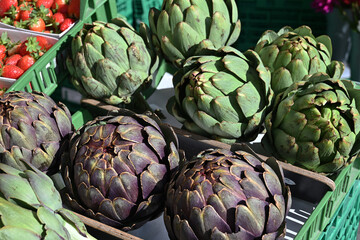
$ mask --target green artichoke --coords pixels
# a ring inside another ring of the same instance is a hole
[[[118,116],[103,116],[87,123],[72,136],[70,144],[70,158],[64,158],[63,175],[67,189],[65,196],[72,209],[104,223],[127,231],[139,227],[147,221],[158,217],[163,210],[165,198],[165,187],[171,175],[177,168],[179,164],[178,140],[171,127],[162,123],[154,114],[135,114],[130,111],[121,110]]]
[[[152,32],[154,45],[158,51],[163,53],[164,57],[178,67],[180,67],[185,59],[194,55],[196,49],[204,47],[214,47],[217,49],[227,45],[233,44],[238,38],[240,34],[241,28],[240,20],[238,18],[238,10],[235,0],[164,0],[161,10],[154,8],[150,8],[149,19],[149,25]]]
[[[72,83],[83,96],[97,99],[113,105],[124,104],[129,104],[133,96],[150,84],[152,79],[152,75],[157,69],[159,65],[159,59],[153,50],[152,44],[150,40],[151,37],[150,30],[142,23],[138,32],[124,20],[120,18],[114,18],[111,23],[105,23],[97,21],[90,24],[85,24],[83,28],[72,41],[71,47],[72,53],[66,61],[68,69],[72,77]]]
[[[186,162],[179,170],[178,174],[172,179],[168,187],[164,213],[164,220],[170,239],[186,240],[191,239],[207,240],[218,239],[226,240],[235,239],[247,240],[260,239],[279,239],[285,236],[286,225],[285,217],[291,205],[291,196],[289,188],[285,186],[282,170],[273,157],[263,161],[253,153],[238,150],[230,151],[223,149],[209,149],[201,152],[190,161]]]
[[[306,78],[302,81],[294,83],[285,91],[276,98],[275,105],[271,113],[268,114],[265,121],[266,133],[263,139],[263,144],[266,149],[279,159],[309,170],[326,174],[331,174],[339,170],[351,162],[359,151],[358,143],[360,127],[360,118],[355,99],[351,97],[342,81],[331,78],[325,74],[315,74],[310,77]]]
[[[271,30],[264,32],[256,45],[255,50],[261,58],[265,66],[270,69],[272,77],[271,86],[276,95],[283,91],[293,83],[300,81],[307,75],[309,75],[320,72],[326,73],[331,77],[339,79],[344,71],[344,63],[337,61],[332,61],[332,47],[331,40],[328,36],[324,35],[315,38],[311,30],[308,26],[302,26],[295,29],[288,27],[281,28],[278,33]]]
[[[244,54],[229,46],[226,46],[218,50],[209,50],[203,51],[203,55],[198,56],[194,56],[186,60],[183,68],[174,73],[173,82],[175,89],[175,96],[169,99],[167,106],[168,111],[179,121],[183,123],[183,127],[187,130],[225,142],[248,141],[255,139],[258,133],[272,102],[273,92],[270,87],[270,72],[265,68],[256,52],[248,50]]]
[[[87,231],[84,224],[80,220],[73,212],[63,208],[60,194],[55,188],[51,178],[37,169],[32,165],[24,161],[23,164],[28,169],[21,171],[0,162],[0,239],[16,239],[37,240],[44,239],[61,240],[65,239],[70,240],[76,240],[95,239]]]
[[[34,92],[30,93],[18,91],[14,91],[5,94],[0,97],[0,162],[4,163],[19,169],[24,169],[24,165],[21,159],[26,160],[42,171],[57,171],[60,158],[60,152],[62,152],[73,131],[73,127],[70,113],[67,107],[61,103],[57,104],[46,94],[39,92]]]

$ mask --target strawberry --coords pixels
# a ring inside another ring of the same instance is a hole
[[[34,17],[36,18],[31,19],[29,23],[29,30],[40,32],[43,32],[45,29],[45,23],[43,19],[38,17]]]
[[[65,18],[62,24],[60,24],[60,31],[62,32],[69,28],[70,27],[73,22],[74,24],[74,20],[70,18]]]
[[[67,14],[68,7],[67,0],[54,0],[54,2],[51,8],[54,9],[56,9],[56,12],[61,12],[59,13]]]
[[[32,8],[30,4],[26,4],[26,5],[20,7],[20,19],[24,21],[29,19],[30,17],[31,12],[33,11],[33,6]]]
[[[34,59],[35,58],[29,55],[26,55],[24,56],[18,61],[17,66],[21,68],[21,69],[25,71],[29,68],[34,64],[36,60]]]
[[[3,77],[16,79],[20,77],[24,72],[24,70],[23,70],[17,66],[11,65],[4,65],[1,71],[1,76]]]
[[[70,0],[67,13],[69,17],[72,17],[78,19],[80,18],[80,0]]]
[[[59,24],[59,25],[64,22],[65,17],[63,13],[59,12],[55,13],[52,17],[52,18],[54,22]]]
[[[15,54],[11,56],[6,59],[5,64],[6,65],[17,65],[18,61],[23,57],[19,54]]]
[[[52,6],[54,2],[54,0],[37,0],[36,5],[38,7],[40,7],[42,5],[46,8],[50,9]]]
[[[40,47],[36,37],[28,37],[26,41],[22,42],[19,52],[21,56],[27,55],[32,53],[36,53],[41,51],[41,47]]]
[[[18,6],[12,5],[9,9],[5,14],[11,18],[12,20],[16,20],[16,21],[20,19],[20,8]]]
[[[49,9],[48,13],[45,15],[46,17],[51,18],[53,15],[53,13],[51,9]]]
[[[5,45],[0,45],[0,60],[3,60],[5,58],[7,49]]]
[[[37,36],[36,39],[38,43],[38,44],[41,48],[42,51],[46,51],[51,48],[51,46],[53,45],[49,44],[48,40],[44,37],[40,36]]]
[[[0,0],[0,17],[4,17],[6,12],[9,11],[10,7],[13,6],[18,6],[18,4],[17,0]]]

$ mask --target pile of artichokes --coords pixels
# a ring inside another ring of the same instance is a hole
[[[107,224],[126,231],[135,229],[164,213],[164,220],[170,239],[277,239],[285,236],[286,223],[285,218],[291,204],[290,189],[285,185],[282,170],[274,158],[262,159],[251,151],[216,149],[204,150],[187,162],[179,148],[178,139],[171,126],[165,124],[153,113],[143,111],[146,102],[141,92],[150,86],[162,60],[176,67],[173,77],[174,95],[167,101],[167,110],[189,131],[227,143],[253,141],[261,132],[265,133],[262,143],[269,153],[281,160],[315,172],[333,174],[352,162],[360,150],[360,91],[353,82],[341,79],[345,64],[332,60],[331,38],[324,36],[315,37],[307,25],[296,28],[285,27],[276,32],[272,30],[266,31],[252,49],[242,52],[231,46],[239,39],[241,29],[236,0],[164,0],[161,9],[152,8],[149,12],[149,27],[143,22],[137,30],[120,17],[107,23],[98,21],[86,24],[71,41],[71,52],[66,61],[73,85],[85,97],[93,98],[112,105],[130,108],[134,110],[121,109],[106,116],[99,116],[74,131],[69,110],[61,103],[57,104],[48,96],[42,93],[10,92],[0,98],[0,238],[5,239],[11,236],[27,236],[32,239],[92,239],[85,227],[71,211],[64,209],[59,193],[47,175],[60,171],[64,181],[63,197],[67,207]]]

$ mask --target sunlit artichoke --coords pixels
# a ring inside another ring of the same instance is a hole
[[[359,151],[360,116],[353,97],[348,92],[345,86],[341,80],[333,79],[324,74],[314,74],[313,76],[302,81],[293,84],[277,98],[272,112],[266,117],[265,124],[267,130],[263,140],[263,145],[279,159],[313,171],[330,174],[339,170],[351,162]]]
[[[162,52],[165,58],[176,66],[180,67],[183,61],[187,58],[194,55],[195,49],[205,47],[214,47],[217,49],[227,45],[232,45],[238,38],[240,34],[241,28],[240,20],[238,18],[238,10],[235,0],[164,0],[161,10],[154,8],[150,9],[149,18],[149,22],[150,28],[153,34],[153,38],[154,46],[157,48],[158,52]]]
[[[200,153],[190,161],[186,162],[179,170],[178,174],[171,180],[167,193],[164,215],[164,220],[170,239],[186,240],[190,239],[209,240],[220,239],[224,240],[237,239],[245,240],[264,239],[279,239],[285,236],[286,223],[285,217],[291,205],[291,196],[289,188],[285,186],[282,171],[274,158],[263,161],[253,153],[242,151],[230,151],[223,149],[209,149]]]
[[[57,104],[48,96],[44,93],[36,92],[30,93],[18,91],[3,94],[0,98],[0,162],[7,164],[19,169],[23,169],[25,167],[20,159],[23,159],[31,163],[42,171],[56,170],[60,154],[73,131],[73,127],[71,119],[71,115],[67,107],[61,103]]]
[[[315,38],[311,30],[308,26],[302,26],[295,29],[288,27],[281,28],[277,33],[271,30],[264,32],[256,45],[255,50],[261,58],[265,66],[269,68],[272,75],[271,86],[276,95],[282,91],[283,91],[293,83],[300,81],[307,75],[321,72],[326,73],[332,77],[339,79],[344,71],[344,63],[337,61],[332,61],[332,47],[331,40],[328,36],[324,35]]]
[[[175,96],[170,99],[167,106],[168,110],[176,119],[182,123],[184,128],[190,131],[222,141],[226,142],[245,141],[253,140],[258,133],[267,113],[272,101],[273,92],[270,87],[270,72],[265,68],[257,54],[253,51],[249,50],[243,54],[234,48],[226,46],[218,50],[209,50],[203,51],[203,55],[198,56],[194,56],[186,60],[183,68],[179,70],[174,74],[173,81],[175,92]]]
[[[172,173],[177,169],[179,162],[179,157],[177,137],[170,126],[163,124],[155,115],[135,114],[129,111],[121,110],[118,116],[109,116],[99,117],[87,123],[76,132],[71,139],[70,158],[64,157],[63,174],[68,193],[64,194],[68,203],[73,209],[107,224],[127,231],[139,227],[147,221],[157,217],[163,210],[165,195],[165,186],[168,182]]]
[[[87,231],[84,224],[80,220],[73,212],[63,208],[60,193],[56,190],[51,178],[31,165],[24,161],[24,171],[20,171],[6,164],[0,163],[0,239],[16,239],[37,240],[46,239],[59,240],[63,239],[72,240],[80,240],[95,239]]]
[[[150,31],[145,24],[141,24],[138,32],[122,18],[115,18],[109,23],[105,23],[97,21],[90,24],[85,24],[82,30],[76,35],[71,44],[71,55],[66,61],[68,69],[72,77],[72,83],[78,90],[84,96],[97,99],[113,105],[124,104],[129,104],[135,94],[150,84],[154,73],[157,69],[159,64],[159,59],[154,51],[150,40],[151,36]]]

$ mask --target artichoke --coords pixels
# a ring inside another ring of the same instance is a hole
[[[276,98],[275,105],[271,113],[268,114],[265,121],[266,133],[263,139],[263,144],[266,149],[279,159],[306,169],[325,174],[331,174],[339,170],[351,162],[359,151],[358,142],[360,127],[360,119],[359,112],[356,106],[355,98],[351,97],[342,81],[331,78],[328,75],[319,73],[306,78],[302,81],[294,83],[285,91]]]
[[[70,143],[70,158],[64,157],[63,176],[67,189],[65,196],[72,209],[104,223],[127,231],[139,227],[147,221],[156,218],[163,211],[165,186],[169,180],[172,173],[177,169],[179,162],[178,142],[175,134],[170,126],[161,123],[155,114],[137,114],[124,110],[119,111],[118,116],[103,116],[87,123],[72,136]]]
[[[32,165],[24,161],[23,163],[26,168],[24,171],[20,171],[6,164],[0,163],[0,239],[29,239],[33,240],[48,239],[59,240],[63,239],[72,240],[76,240],[95,239],[87,231],[84,224],[80,220],[74,213],[62,207],[62,202],[60,194],[55,188],[51,178],[37,169]]]
[[[60,154],[67,145],[67,142],[73,131],[73,127],[70,113],[67,107],[61,103],[57,104],[46,94],[39,92],[34,92],[30,93],[18,91],[14,91],[5,94],[0,97],[0,161],[21,170],[25,168],[23,162],[19,159],[23,159],[31,163],[37,168],[42,171],[57,171],[60,158]]]
[[[197,48],[210,47],[220,48],[224,46],[233,44],[238,38],[240,34],[241,28],[240,20],[238,18],[238,10],[235,0],[167,0],[163,2],[161,10],[155,8],[151,8],[149,14],[149,22],[150,28],[153,34],[153,42],[158,52],[162,52],[165,58],[179,68],[185,59],[194,55]]]
[[[337,61],[332,61],[332,47],[331,40],[328,36],[324,35],[315,38],[311,30],[308,26],[302,26],[295,29],[288,27],[284,27],[277,33],[271,30],[264,32],[256,45],[255,50],[261,58],[265,66],[270,69],[272,77],[271,86],[276,95],[283,91],[293,83],[300,81],[307,75],[309,75],[320,72],[326,73],[331,77],[339,79],[344,71],[344,63]]]
[[[111,23],[105,23],[97,21],[90,24],[85,24],[83,28],[75,37],[72,41],[71,46],[72,55],[68,57],[66,62],[69,71],[72,76],[72,83],[83,96],[97,99],[112,105],[124,104],[128,104],[132,101],[132,96],[144,89],[151,83],[153,73],[157,70],[159,63],[159,58],[154,52],[150,39],[151,37],[150,30],[142,23],[138,32],[124,20],[120,18],[114,18]]]
[[[265,68],[256,52],[248,50],[244,54],[229,46],[226,46],[218,50],[210,50],[202,51],[203,55],[194,56],[186,60],[183,68],[174,73],[173,82],[175,89],[175,96],[169,99],[167,106],[168,111],[179,121],[183,123],[183,127],[187,130],[225,142],[246,141],[254,140],[258,133],[272,102],[273,92],[270,87],[270,72]]]
[[[164,213],[164,220],[170,239],[198,239],[202,240],[219,239],[227,240],[234,239],[248,240],[253,239],[277,239],[285,236],[286,225],[285,218],[291,204],[291,196],[289,188],[285,186],[282,170],[273,157],[263,161],[253,153],[238,150],[231,151],[223,149],[208,149],[201,152],[190,161],[186,162],[179,170],[178,174],[172,179],[168,187]]]

